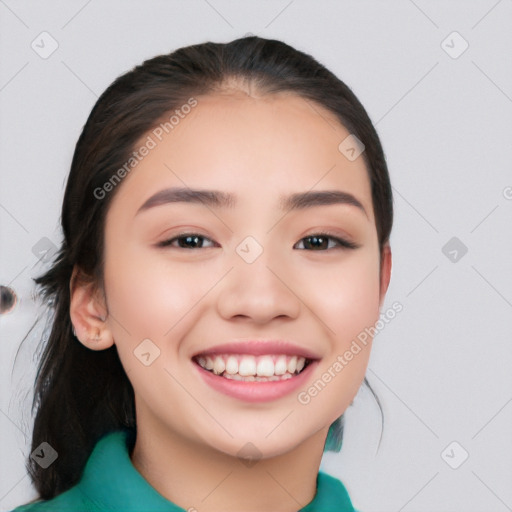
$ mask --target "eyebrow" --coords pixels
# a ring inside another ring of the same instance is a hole
[[[221,191],[202,189],[180,188],[167,188],[156,193],[147,199],[136,212],[136,215],[151,208],[165,204],[182,202],[194,204],[203,204],[215,208],[234,208],[236,204],[236,197],[232,194]],[[324,191],[310,191],[292,194],[288,196],[281,196],[279,203],[280,210],[303,210],[311,207],[333,205],[349,205],[357,207],[368,217],[366,210],[360,201],[350,193],[336,190],[326,190]]]

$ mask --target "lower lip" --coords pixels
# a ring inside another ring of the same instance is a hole
[[[193,363],[206,383],[214,389],[226,395],[248,402],[264,402],[278,399],[291,393],[304,385],[318,363],[318,361],[313,361],[299,374],[291,378],[279,381],[268,381],[264,382],[250,381],[240,381],[218,376],[203,368],[195,362]]]

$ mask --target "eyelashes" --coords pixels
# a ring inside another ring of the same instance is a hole
[[[316,249],[308,249],[317,252],[324,252],[328,250],[339,249],[358,249],[360,245],[340,237],[328,232],[321,232],[312,234],[302,238],[299,242],[308,241],[307,244],[311,247],[316,247]],[[182,233],[176,236],[157,243],[157,247],[164,248],[171,248],[189,250],[209,248],[219,245],[209,238],[198,233]],[[207,240],[216,244],[208,247],[196,247],[201,240]],[[329,240],[335,242],[335,247],[329,247]],[[184,242],[184,244],[178,243],[177,247],[173,242]],[[327,241],[328,247],[324,247]],[[307,249],[299,249],[302,250],[309,250]],[[324,248],[317,248],[320,246]]]
[[[332,240],[337,244],[337,248],[348,249],[356,249],[360,247],[359,245],[353,242],[326,232],[322,232],[309,235],[301,239],[299,242],[306,240],[316,240],[312,244],[319,243],[321,244],[325,241]],[[329,248],[325,249],[329,251]]]
[[[212,241],[212,240],[200,234],[196,233],[183,233],[175,237],[162,241],[157,244],[158,247],[167,247],[171,246],[174,241],[184,240],[188,240],[188,243],[197,243],[198,239],[208,240]],[[197,247],[174,247],[173,248],[194,249]]]

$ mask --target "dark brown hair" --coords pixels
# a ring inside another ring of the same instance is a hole
[[[148,60],[115,80],[104,92],[93,107],[76,145],[63,201],[61,216],[63,240],[49,270],[34,280],[41,289],[41,297],[51,313],[51,329],[38,366],[32,410],[36,409],[31,452],[44,440],[58,452],[58,459],[45,470],[28,457],[27,469],[40,498],[46,500],[64,492],[78,482],[90,453],[99,438],[111,431],[124,428],[136,429],[133,388],[122,367],[115,345],[103,351],[89,350],[74,337],[70,317],[70,279],[75,265],[102,290],[105,217],[118,186],[99,201],[93,192],[108,181],[128,160],[138,140],[159,123],[163,116],[185,104],[189,98],[207,94],[222,87],[230,79],[243,79],[263,95],[289,91],[330,110],[347,130],[361,140],[366,148],[363,154],[369,175],[380,253],[389,239],[393,218],[392,192],[383,150],[377,134],[365,110],[348,86],[313,58],[280,41],[251,36],[223,44],[210,42],[189,46]],[[343,433],[343,414],[330,427],[324,450],[340,451]],[[380,403],[365,378],[365,383]]]

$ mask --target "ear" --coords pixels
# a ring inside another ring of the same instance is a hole
[[[380,307],[382,306],[389,284],[391,276],[392,262],[392,256],[391,249],[389,243],[386,243],[383,248],[381,260],[380,277],[380,289],[379,293],[380,299],[379,298]]]
[[[85,346],[92,350],[103,350],[111,347],[114,343],[113,337],[108,325],[108,314],[104,298],[98,287],[97,283],[85,278],[80,270],[75,265],[70,281],[70,317],[73,325],[75,337]]]

